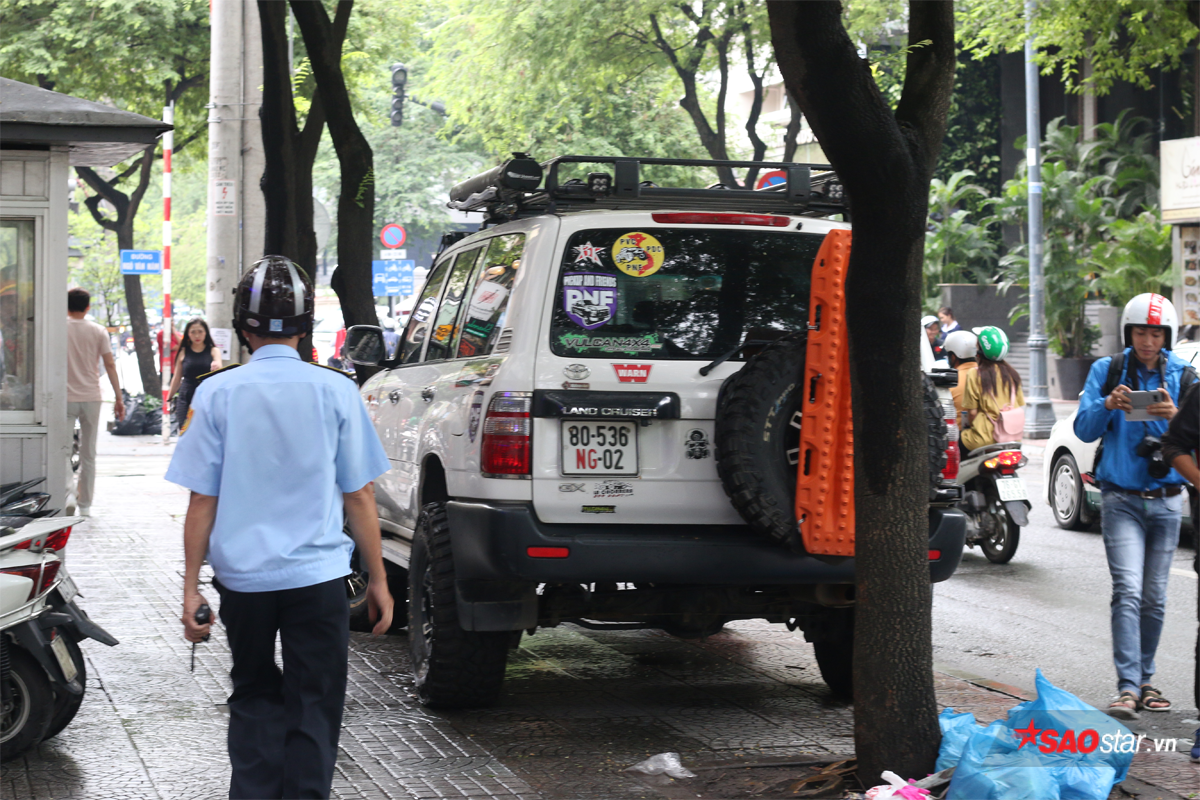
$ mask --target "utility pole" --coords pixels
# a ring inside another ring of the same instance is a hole
[[[240,361],[240,347],[232,331],[234,290],[245,267],[262,256],[265,203],[259,184],[265,166],[258,110],[261,104],[262,47],[257,5],[253,0],[211,0],[211,55],[209,121],[209,159],[206,316],[215,334],[228,342],[232,361]]]
[[[1045,439],[1049,437],[1055,418],[1048,393],[1047,354],[1048,340],[1045,333],[1044,306],[1043,239],[1042,198],[1043,186],[1040,173],[1040,108],[1039,75],[1031,26],[1035,0],[1026,0],[1025,7],[1027,36],[1025,46],[1025,70],[1027,149],[1029,288],[1029,316],[1030,332],[1028,343],[1030,354],[1030,390],[1027,395],[1027,411],[1025,437],[1033,439]]]

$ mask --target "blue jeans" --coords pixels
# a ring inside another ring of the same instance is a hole
[[[1167,585],[1174,551],[1178,545],[1182,505],[1185,495],[1149,500],[1133,495],[1107,490],[1102,492],[1102,532],[1112,583],[1111,616],[1114,662],[1117,674],[1118,691],[1130,690],[1140,694],[1140,686],[1149,683],[1155,672],[1154,659],[1163,626]]]

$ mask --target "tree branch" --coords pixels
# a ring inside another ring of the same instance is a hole
[[[944,126],[930,125],[928,120],[945,119],[951,100],[956,62],[954,35],[954,5],[940,0],[911,0],[910,5],[909,42],[931,41],[929,46],[910,48],[906,61],[906,73],[901,98],[895,113],[896,121],[915,137],[915,143],[921,150],[921,160],[926,168],[926,179],[932,176],[944,136]]]
[[[76,166],[76,173],[96,192],[96,196],[111,203],[117,211],[119,220],[128,205],[129,200],[128,196],[116,189],[112,183],[100,177],[91,167]],[[135,171],[141,164],[136,163],[130,168]],[[97,218],[98,223],[101,218]]]

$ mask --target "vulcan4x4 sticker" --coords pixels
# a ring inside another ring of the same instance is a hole
[[[658,240],[648,234],[641,232],[630,232],[619,237],[613,245],[612,254],[615,265],[623,272],[633,277],[645,277],[657,272],[662,265],[665,257],[664,248]]]
[[[661,350],[663,346],[656,333],[642,336],[619,336],[615,337],[591,336],[584,334],[567,334],[559,335],[558,341],[566,348],[577,352],[598,351],[605,353],[636,355],[644,353],[648,354]]]
[[[597,328],[612,320],[617,311],[617,280],[615,275],[597,273],[564,273],[563,278],[563,309],[572,322],[588,331]]]
[[[649,377],[652,365],[644,364],[613,364],[616,375],[619,381],[625,383],[646,383]]]

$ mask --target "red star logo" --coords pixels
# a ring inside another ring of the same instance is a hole
[[[1026,744],[1036,744],[1037,737],[1041,730],[1034,727],[1031,719],[1027,728],[1021,729],[1014,729],[1014,733],[1021,734],[1022,738],[1017,749],[1023,748]]]

